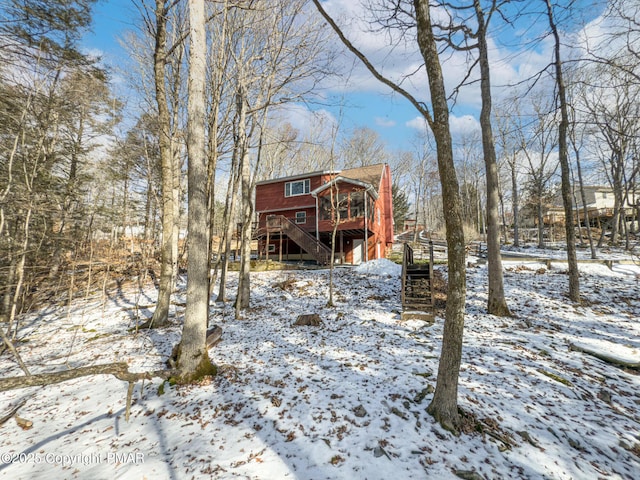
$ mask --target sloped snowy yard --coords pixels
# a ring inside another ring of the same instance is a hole
[[[484,314],[486,266],[469,268],[465,343],[459,393],[460,407],[477,420],[473,431],[457,437],[441,429],[425,411],[435,383],[442,336],[442,318],[430,327],[419,320],[400,322],[399,267],[381,260],[354,269],[336,269],[336,308],[326,308],[328,271],[265,272],[252,274],[252,306],[244,320],[235,320],[231,306],[213,308],[211,322],[223,327],[223,341],[209,352],[221,375],[201,385],[175,388],[157,379],[136,385],[130,422],[123,420],[127,384],[110,376],[85,377],[55,385],[0,393],[0,417],[21,400],[28,399],[18,414],[34,423],[31,430],[22,430],[13,419],[0,426],[0,478],[165,479],[454,479],[456,471],[467,478],[578,479],[640,479],[640,376],[569,348],[571,344],[587,346],[630,360],[640,361],[640,287],[635,266],[581,266],[585,307],[570,306],[563,295],[567,278],[559,267],[548,271],[544,265],[504,262],[508,301],[517,318],[497,318]],[[183,309],[177,308],[174,327],[167,330],[127,332],[134,323],[136,297],[147,317],[155,294],[152,289],[136,295],[132,290],[115,292],[103,306],[99,297],[28,317],[21,332],[20,352],[33,373],[126,360],[135,372],[161,369],[179,335]],[[322,327],[292,327],[300,313],[320,313]],[[1,376],[22,375],[7,352],[0,359]]]

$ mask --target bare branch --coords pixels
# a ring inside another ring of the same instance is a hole
[[[318,0],[312,0],[319,12],[336,33],[347,48],[362,62],[375,78],[392,89],[394,91],[405,97],[423,116],[431,127],[433,124],[433,119],[430,111],[424,103],[419,101],[412,95],[394,82],[388,79],[381,74],[362,52],[355,47],[345,35],[329,14],[325,11]]]

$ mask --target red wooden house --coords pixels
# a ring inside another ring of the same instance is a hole
[[[258,219],[257,237],[261,256],[283,259],[313,259],[322,264],[329,263],[332,232],[337,223],[335,258],[341,263],[357,264],[361,262],[385,257],[393,242],[393,223],[391,173],[388,164],[379,164],[335,172],[316,172],[288,177],[262,181],[256,184],[256,212]]]

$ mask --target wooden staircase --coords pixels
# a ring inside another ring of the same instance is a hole
[[[276,233],[284,234],[293,241],[316,260],[320,265],[325,265],[330,263],[331,255],[331,249],[317,239],[312,235],[298,226],[290,219],[282,215],[271,215],[267,217],[267,231],[270,233]]]
[[[401,301],[403,310],[402,315],[402,319],[421,319],[426,321],[433,322],[434,318],[433,308],[434,306],[433,283],[433,246],[430,242],[429,249],[429,262],[426,264],[418,264],[414,263],[413,247],[405,243],[404,247],[402,273]]]

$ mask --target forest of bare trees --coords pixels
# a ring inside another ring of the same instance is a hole
[[[431,411],[453,430],[459,425],[455,401],[465,303],[464,254],[466,243],[480,239],[489,245],[488,311],[497,315],[510,315],[502,286],[501,245],[545,244],[569,239],[570,299],[580,301],[574,248],[591,245],[593,258],[604,244],[637,250],[640,210],[639,172],[640,8],[631,0],[593,2],[601,13],[598,26],[579,20],[587,2],[471,0],[451,3],[416,0],[365,1],[371,27],[415,52],[422,66],[405,78],[388,79],[380,73],[385,67],[365,57],[340,29],[343,19],[325,13],[321,1],[293,0],[174,0],[135,0],[135,27],[123,37],[129,55],[126,71],[116,72],[80,49],[82,36],[90,25],[94,0],[1,2],[0,43],[0,323],[6,344],[19,330],[21,314],[51,304],[65,304],[80,296],[118,287],[134,278],[155,283],[158,293],[157,307],[145,327],[166,326],[179,273],[188,271],[187,308],[182,345],[176,363],[186,380],[202,369],[209,303],[233,301],[238,319],[250,305],[252,227],[254,220],[254,190],[257,181],[303,172],[389,163],[393,171],[396,230],[401,230],[405,219],[412,219],[433,237],[447,238],[449,249],[448,337],[454,349],[438,375],[438,387]],[[340,58],[353,54],[374,77],[415,107],[425,125],[402,150],[392,150],[375,130],[365,125],[346,126],[319,112],[310,125],[299,125],[287,118],[287,109],[324,102],[324,81],[344,74]],[[494,74],[497,36],[536,52],[553,43],[541,67],[513,85]],[[473,130],[460,133],[450,128],[449,116],[463,90],[479,88],[479,120]],[[614,197],[609,213],[588,210],[585,186]],[[445,76],[448,60],[462,51],[468,60],[459,79]],[[227,298],[225,283],[230,267],[239,269],[238,298]],[[532,38],[518,38],[512,31],[523,23],[539,25]],[[116,73],[126,81],[127,99],[112,81]]]

